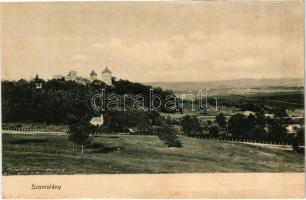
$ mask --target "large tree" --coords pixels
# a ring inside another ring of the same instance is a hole
[[[218,137],[219,131],[218,127],[216,126],[213,126],[209,127],[208,131],[209,129],[209,136],[214,138]]]
[[[219,128],[225,128],[226,126],[226,117],[225,116],[222,112],[218,114],[215,119],[216,123],[221,127]]]
[[[158,131],[158,135],[159,137],[164,143],[166,145],[169,147],[182,147],[182,143],[181,142],[178,138],[174,129],[174,128],[166,124],[163,124],[161,128]]]
[[[81,145],[81,153],[84,153],[84,145],[86,145],[90,144],[91,141],[90,136],[91,129],[89,125],[77,124],[73,124],[75,125],[70,125],[68,133],[68,136],[69,140],[73,142],[73,152],[74,150],[74,144],[78,144]]]
[[[281,118],[267,118],[267,122],[268,130],[269,139],[273,141],[281,141],[285,140],[287,136],[287,132],[286,127],[285,127]]]
[[[189,117],[191,116],[187,115],[185,116],[184,116],[181,122],[182,129],[185,135],[190,136],[195,135],[199,135],[203,134],[203,129],[200,124],[198,118],[194,117]]]
[[[245,115],[241,114],[236,114],[230,117],[228,124],[228,130],[232,137],[238,138],[239,137],[246,137],[246,131],[248,131],[247,128],[246,119]]]

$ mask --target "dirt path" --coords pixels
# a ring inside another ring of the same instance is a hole
[[[281,145],[269,144],[257,143],[241,142],[242,143],[253,145],[265,147],[275,149],[283,150],[287,151],[291,151],[293,150],[291,145]]]

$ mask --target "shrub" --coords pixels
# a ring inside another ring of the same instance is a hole
[[[215,118],[215,120],[220,127],[221,128],[225,128],[227,123],[226,124],[226,119],[224,114],[223,113],[219,113]]]
[[[182,145],[181,141],[179,141],[178,137],[175,132],[175,131],[171,126],[163,125],[159,131],[158,134],[159,137],[164,143],[166,145],[169,147],[178,147],[178,148],[182,147]]]
[[[189,117],[191,116],[187,115],[185,116],[184,116],[181,122],[182,130],[183,128],[184,135],[190,136],[197,135],[202,135],[203,131],[203,127],[201,127],[199,122],[198,118],[194,117]]]
[[[84,152],[83,148],[85,144],[86,145],[90,144],[91,140],[90,139],[89,133],[91,132],[91,127],[86,125],[79,124],[75,125],[77,124],[73,125],[70,125],[68,133],[68,137],[74,144],[78,144],[81,145],[82,149],[82,153]],[[73,152],[74,150],[74,145],[73,147]]]
[[[219,131],[218,127],[217,126],[213,126],[209,128],[209,136],[214,138],[218,137]]]

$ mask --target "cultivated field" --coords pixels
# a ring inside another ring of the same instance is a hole
[[[83,155],[78,147],[74,153],[72,150],[72,143],[69,142],[66,136],[46,136],[42,135],[38,136],[9,135],[3,134],[3,174],[8,175],[21,174],[25,175],[32,174],[91,174],[114,173],[190,173],[197,172],[201,173],[208,172],[304,172],[304,156],[290,151],[270,148],[263,146],[257,146],[233,142],[205,140],[183,137],[179,137],[183,144],[183,148],[169,148],[165,147],[157,136],[130,136],[106,135],[98,137],[94,137],[91,145],[87,146]]]

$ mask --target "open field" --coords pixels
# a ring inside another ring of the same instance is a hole
[[[72,150],[72,144],[68,141],[66,136],[46,136],[42,135],[38,136],[9,135],[3,134],[3,171],[4,175],[24,174],[89,174],[114,173],[188,173],[197,172],[201,173],[208,172],[304,172],[304,156],[290,151],[286,151],[262,146],[222,141],[203,140],[184,137],[179,137],[183,144],[183,148],[168,148],[164,146],[157,136],[129,136],[107,135],[93,138],[92,144],[85,148],[85,153],[81,155],[79,147],[74,153]]]
[[[288,109],[304,109],[304,92],[302,91],[295,91],[285,92],[279,91],[275,91],[273,92],[267,93],[259,92],[248,94],[242,95],[240,94],[236,95],[232,94],[227,96],[221,96],[219,97],[219,101],[221,105],[224,103],[229,104],[238,105],[242,103],[254,103],[264,105],[271,107],[275,107],[284,106]]]

